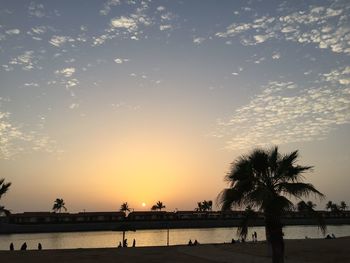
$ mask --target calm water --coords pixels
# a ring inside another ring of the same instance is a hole
[[[13,242],[17,251],[23,242],[27,242],[28,249],[36,249],[39,242],[42,244],[44,249],[81,248],[116,247],[122,239],[122,232],[102,231],[100,232],[84,232],[62,233],[23,234],[0,235],[0,250],[8,250],[10,242]],[[237,239],[237,228],[213,228],[209,229],[178,229],[169,231],[169,240],[170,245],[186,244],[191,239],[196,239],[201,243],[219,243],[230,242],[232,238]],[[137,246],[165,246],[167,242],[167,230],[138,230],[134,232],[126,232],[126,237],[130,246],[135,237]],[[317,226],[288,226],[284,228],[285,238],[290,239],[301,239],[307,236],[310,238],[322,238],[323,236]],[[346,236],[350,236],[350,225],[339,225],[335,226],[328,226],[327,233],[334,233],[337,237]],[[251,233],[256,230],[259,240],[265,240],[265,232],[263,227],[253,227],[249,229],[248,240],[251,240]]]

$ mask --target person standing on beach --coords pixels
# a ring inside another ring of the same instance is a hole
[[[133,241],[132,247],[136,247],[136,240],[134,238]]]
[[[22,245],[20,250],[26,250],[27,249],[27,245],[25,241]]]
[[[257,234],[255,230],[254,233],[254,241],[257,242]]]
[[[10,247],[10,251],[13,251],[14,250],[14,246],[12,242],[11,241]]]
[[[38,250],[42,250],[42,244],[40,243],[38,243]]]

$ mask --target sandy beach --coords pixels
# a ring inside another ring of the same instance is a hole
[[[259,243],[221,244],[209,244],[189,247],[185,246],[157,247],[121,248],[75,249],[60,250],[24,251],[0,251],[0,262],[20,262],[32,263],[50,262],[114,262],[130,262],[134,263],[149,262],[159,263],[164,262],[196,262],[200,263],[213,262],[272,262],[267,254],[266,242],[257,242]],[[316,262],[320,263],[333,262],[350,262],[350,254],[348,248],[350,241],[350,237],[344,237],[330,240],[320,239],[294,240],[286,240],[286,262],[296,263],[299,262]]]

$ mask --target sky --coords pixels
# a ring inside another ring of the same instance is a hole
[[[300,164],[314,166],[313,171],[305,175],[306,179],[327,196],[324,200],[312,199],[322,210],[328,200],[350,202],[349,186],[350,182],[350,2],[346,0],[244,1],[193,0],[189,1],[123,0],[28,1],[0,0],[0,177],[12,183],[10,190],[0,202],[13,212],[34,211],[50,211],[56,198],[63,198],[69,212],[118,210],[124,201],[136,210],[147,210],[160,199],[169,211],[194,209],[199,201],[216,199],[219,192],[227,186],[224,177],[234,160],[256,147],[267,148],[278,145],[281,153],[300,150]]]

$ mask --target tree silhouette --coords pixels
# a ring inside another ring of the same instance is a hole
[[[122,204],[120,208],[120,211],[126,213],[126,212],[130,212],[131,210],[127,202],[126,202]]]
[[[61,213],[61,211],[63,208],[66,212],[67,210],[66,206],[65,208],[65,203],[63,199],[57,198],[54,202],[53,208],[51,209],[55,212],[57,212]]]
[[[312,184],[304,183],[302,174],[310,170],[312,166],[304,166],[296,165],[298,158],[298,150],[284,156],[278,152],[277,146],[270,150],[254,149],[249,155],[239,157],[232,165],[230,170],[226,176],[226,179],[229,183],[229,187],[223,190],[218,196],[218,200],[221,205],[222,210],[227,210],[233,207],[251,206],[256,208],[263,213],[265,221],[266,238],[272,249],[272,262],[277,263],[284,262],[284,246],[281,217],[288,211],[292,211],[294,207],[292,202],[285,196],[299,198],[313,194],[323,198],[323,194],[318,191]],[[321,229],[325,232],[325,225],[321,224]]]
[[[202,202],[198,202],[197,204],[197,208],[195,208],[195,211],[211,211],[212,209],[212,202],[211,200],[207,201],[205,200]]]
[[[326,210],[332,210],[333,205],[334,205],[332,201],[328,201],[326,205]]]
[[[4,181],[6,180],[4,178],[0,179],[0,200],[2,196],[5,195],[11,185],[11,182],[5,183]],[[10,214],[10,211],[6,209],[5,208],[5,207],[0,205],[0,216],[4,214],[7,216]]]
[[[163,209],[167,207],[164,205],[163,204],[161,201],[159,201],[154,205],[152,206],[151,210],[155,211],[157,210],[161,211]]]
[[[345,202],[346,201],[341,201],[340,205],[340,209],[343,211],[345,211],[348,207]]]

